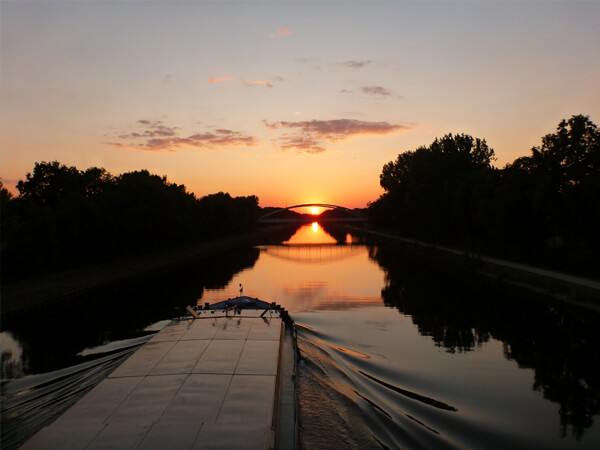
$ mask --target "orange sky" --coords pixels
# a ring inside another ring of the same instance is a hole
[[[528,153],[544,134],[553,132],[561,119],[582,113],[600,121],[600,60],[595,56],[600,36],[596,21],[600,14],[599,2],[242,2],[48,2],[2,2],[0,6],[0,178],[11,189],[37,162],[54,160],[83,169],[98,165],[116,175],[141,168],[165,176],[200,196],[222,191],[235,195],[258,195],[262,206],[283,206],[316,201],[360,208],[380,196],[379,175],[384,164],[402,152],[426,145],[447,133],[466,133],[485,139],[496,152],[499,168]]]

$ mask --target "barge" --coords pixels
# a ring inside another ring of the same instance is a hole
[[[278,305],[250,297],[242,296],[201,307],[188,307],[185,313],[165,327],[55,421],[42,429],[23,445],[21,449],[95,449],[118,448],[153,449],[295,449],[297,445],[297,430],[295,390],[296,348],[293,324],[287,312]]]

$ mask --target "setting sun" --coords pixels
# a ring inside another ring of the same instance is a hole
[[[312,207],[311,208],[311,214],[314,215],[318,215],[320,210],[319,207],[314,206]]]

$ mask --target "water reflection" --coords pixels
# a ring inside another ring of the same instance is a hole
[[[381,305],[380,291],[383,281],[383,275],[380,269],[369,261],[364,247],[349,245],[339,246],[335,244],[298,244],[281,246],[260,246],[260,260],[252,270],[238,273],[231,281],[230,286],[235,286],[240,282],[244,287],[244,292],[267,301],[275,301],[283,306],[291,313],[302,311],[348,309],[372,305]],[[224,300],[231,296],[231,288],[206,290],[201,302],[211,302]]]
[[[301,226],[289,240],[282,242],[285,245],[293,245],[302,244],[306,245],[310,244],[314,245],[321,244],[335,244],[337,241],[330,234],[323,230],[323,229],[318,222],[314,222],[309,226]]]
[[[175,307],[221,300],[235,295],[240,282],[246,294],[282,304],[302,326],[298,333],[305,359],[299,369],[299,398],[303,399],[304,422],[301,429],[306,448],[344,445],[348,448],[511,448],[544,448],[589,447],[590,438],[597,444],[600,428],[592,422],[599,413],[600,359],[597,332],[598,316],[533,298],[458,271],[451,272],[417,256],[359,243],[338,226],[311,224],[300,230],[282,229],[271,241],[255,248],[238,249],[96,297],[74,307],[53,308],[11,323],[3,323],[3,378],[47,371],[74,364],[115,347],[115,342],[148,334],[149,326],[173,316]],[[571,433],[580,442],[556,437],[559,425],[563,436]]]
[[[201,297],[206,289],[219,289],[228,285],[236,273],[252,267],[259,258],[259,249],[249,247],[239,249],[189,264],[167,273],[163,273],[133,284],[125,285],[82,299],[78,302],[44,308],[20,318],[2,322],[2,379],[5,380],[29,374],[39,374],[78,364],[86,360],[87,353],[81,353],[87,348],[99,347],[114,341],[133,338],[151,333],[147,327],[159,321],[177,316],[177,309],[184,310],[187,305],[193,304]]]
[[[520,368],[532,368],[535,372],[532,389],[542,393],[545,398],[558,404],[562,436],[566,435],[570,427],[574,438],[581,438],[585,430],[592,425],[594,415],[600,414],[600,350],[597,331],[599,318],[596,312],[583,313],[579,309],[562,304],[555,304],[545,297],[535,301],[532,294],[492,283],[480,277],[434,269],[429,260],[425,261],[409,253],[402,254],[382,248],[372,247],[369,256],[385,270],[385,285],[381,292],[384,304],[397,308],[401,313],[410,317],[422,335],[430,336],[436,345],[450,352],[469,352],[494,338],[502,342],[504,357],[517,362]]]
[[[353,257],[364,252],[364,247],[355,246],[319,245],[309,244],[304,245],[284,246],[264,246],[260,247],[262,253],[277,259],[303,264],[319,264],[328,262],[332,262]]]
[[[322,225],[325,232],[334,238],[337,244],[343,245],[344,244],[350,244],[357,243],[360,241],[354,238],[349,234],[345,228],[338,225],[334,223],[328,222],[324,222]]]
[[[352,245],[352,239],[346,244],[347,232],[343,231],[344,241],[343,246],[330,233],[338,234],[330,227],[326,228],[316,223],[301,226],[293,235],[278,245],[259,245],[260,259],[251,271],[240,272],[232,280],[229,286],[236,286],[241,282],[247,294],[268,301],[276,301],[292,313],[302,311],[348,309],[381,304],[380,288],[383,282],[382,271],[370,261],[363,245]],[[200,302],[211,302],[224,300],[231,296],[231,288],[207,289]]]

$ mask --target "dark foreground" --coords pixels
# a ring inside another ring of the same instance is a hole
[[[3,366],[13,369],[4,390],[35,376],[105,356],[108,349],[125,340],[147,337],[164,319],[170,319],[176,306],[223,300],[235,295],[241,282],[245,293],[282,304],[296,321],[302,359],[298,365],[299,433],[302,448],[333,446],[337,448],[514,448],[597,449],[600,442],[600,385],[600,344],[597,331],[600,319],[596,312],[456,267],[439,263],[409,249],[347,238],[347,244],[318,244],[319,228],[307,229],[314,242],[241,248],[183,266],[167,276],[152,278],[85,303],[85,308],[55,308],[8,322],[2,334],[12,340],[11,356],[3,350]]]

